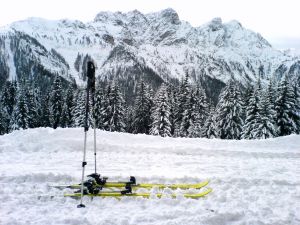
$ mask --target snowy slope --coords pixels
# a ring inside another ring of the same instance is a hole
[[[125,198],[120,201],[113,199],[83,199],[88,207],[84,209],[76,209],[78,201],[62,197],[62,191],[47,187],[51,184],[68,184],[74,182],[79,182],[81,175],[81,168],[83,137],[83,129],[60,129],[40,128],[30,130],[18,131],[0,137],[0,181],[1,185],[0,194],[0,224],[6,225],[31,224],[39,225],[44,224],[143,224],[173,224],[198,225],[241,224],[296,225],[300,223],[300,137],[295,135],[266,140],[245,141],[209,140],[205,139],[165,138],[151,136],[114,133],[98,131],[97,135],[98,145],[98,166],[101,173],[115,180],[123,180],[134,174],[139,182],[160,182],[167,183],[194,182],[210,178],[210,186],[215,190],[205,198],[199,200],[177,199],[137,199]],[[88,173],[93,172],[93,157],[92,130],[88,136],[88,162],[87,169]]]
[[[164,80],[183,78],[186,73],[190,74],[193,80],[201,80],[204,76],[224,82],[233,77],[243,83],[254,81],[261,77],[263,81],[274,76],[279,79],[285,74],[296,78],[300,77],[300,59],[276,50],[260,35],[243,27],[238,21],[231,21],[224,24],[220,18],[215,18],[210,22],[199,27],[193,27],[187,22],[180,20],[178,14],[172,9],[166,9],[155,13],[143,14],[136,10],[125,13],[117,12],[100,12],[93,21],[85,23],[75,20],[62,20],[52,21],[39,18],[30,18],[26,20],[16,22],[7,27],[0,29],[0,37],[9,32],[21,31],[34,38],[49,51],[54,48],[64,59],[70,67],[61,75],[66,77],[71,76],[80,84],[82,80],[80,73],[74,69],[74,63],[78,54],[89,54],[98,64],[97,76],[102,78],[118,76],[124,79],[128,79],[127,70],[132,76],[146,73],[144,69],[137,70],[136,67],[149,68]],[[59,66],[53,67],[52,63],[44,62],[46,69],[50,64],[55,72],[63,69]],[[9,51],[8,46],[5,51]]]

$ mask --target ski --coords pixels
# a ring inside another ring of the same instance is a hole
[[[205,186],[209,184],[209,180],[205,180],[205,181],[193,184],[191,183],[168,184],[166,184],[148,183],[130,184],[132,188],[133,189],[137,189],[141,188],[150,189],[154,188],[163,189],[167,188],[174,189],[200,189]],[[106,182],[105,184],[101,185],[96,184],[95,187],[110,188],[116,188],[120,189],[125,188],[128,183],[129,182]],[[76,184],[72,185],[59,185],[49,186],[54,188],[63,189],[79,189],[81,188],[81,184]]]
[[[130,193],[122,194],[120,191],[116,192],[101,192],[97,194],[84,194],[84,196],[95,197],[113,197],[117,198],[126,197],[137,197],[150,198],[152,197],[161,198],[165,196],[166,197],[170,196],[172,198],[176,198],[180,196],[182,196],[186,198],[197,199],[201,198],[212,192],[212,188],[208,188],[202,192],[196,193],[174,194],[154,193]],[[65,197],[72,197],[79,198],[81,195],[81,193],[72,193],[70,194],[64,194]]]

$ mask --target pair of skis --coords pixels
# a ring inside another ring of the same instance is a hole
[[[171,184],[145,183],[135,183],[135,178],[131,177],[130,181],[126,182],[107,182],[102,180],[99,183],[95,182],[85,182],[84,184],[85,188],[83,192],[83,196],[96,197],[114,197],[118,198],[127,196],[130,197],[139,197],[148,198],[153,197],[160,198],[164,196],[168,196],[172,198],[175,198],[181,195],[186,198],[197,199],[205,196],[213,190],[209,188],[202,189],[208,185],[209,181],[207,180],[198,183],[192,184],[187,183]],[[183,190],[196,189],[197,191],[196,193],[170,194],[161,193],[141,192],[132,192],[133,190],[135,191],[139,189],[153,189],[153,188],[161,190],[166,189],[170,189],[174,190],[179,189]],[[81,184],[74,184],[72,185],[63,185],[51,186],[60,189],[73,189],[77,190],[81,189]],[[77,198],[81,197],[81,192],[77,192],[73,193],[68,193],[63,196],[67,197],[73,197]],[[103,191],[103,189],[115,189],[112,191]],[[122,190],[115,190],[120,189]]]

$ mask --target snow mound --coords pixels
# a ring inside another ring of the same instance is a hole
[[[124,198],[120,201],[115,199],[83,199],[88,208],[80,209],[75,208],[79,201],[69,198],[63,198],[64,191],[48,187],[55,184],[67,184],[80,182],[83,139],[83,129],[60,129],[40,128],[16,131],[8,135],[0,136],[0,181],[1,185],[0,194],[0,224],[6,225],[31,224],[127,224],[184,224],[188,225],[197,224],[213,225],[226,224],[300,224],[300,135],[295,135],[265,140],[247,140],[237,141],[198,139],[174,138],[165,138],[143,135],[135,135],[97,131],[98,164],[99,172],[104,175],[109,176],[111,180],[125,180],[131,175],[135,175],[138,182],[153,182],[170,183],[193,182],[209,179],[213,192],[203,199],[195,200],[180,198],[174,199],[166,198],[160,199]],[[93,172],[93,134],[91,130],[88,134],[87,163],[87,174]]]

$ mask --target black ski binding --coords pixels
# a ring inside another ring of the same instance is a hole
[[[132,193],[132,187],[130,183],[127,183],[125,187],[125,190],[123,190],[122,189],[121,194],[124,195]]]
[[[97,173],[93,173],[89,175],[86,177],[90,177],[94,179],[96,183],[97,184],[102,186],[105,185],[107,179],[109,178],[105,177],[102,177],[101,179],[101,175]]]

